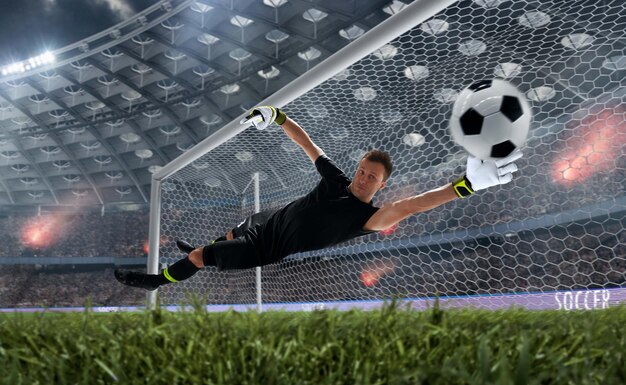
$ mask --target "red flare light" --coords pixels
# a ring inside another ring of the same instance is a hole
[[[615,166],[615,159],[621,156],[621,147],[626,141],[626,119],[623,109],[619,108],[607,109],[597,114],[590,115],[583,119],[578,127],[574,129],[572,136],[566,139],[564,147],[553,164],[552,177],[555,182],[567,187],[584,182],[593,175],[597,173],[611,171]]]
[[[396,264],[391,260],[386,260],[382,261],[378,261],[370,263],[366,265],[360,275],[360,279],[363,284],[367,287],[371,287],[377,284],[380,279],[385,276],[391,273],[395,270]]]
[[[66,231],[68,226],[68,222],[63,216],[53,215],[46,215],[33,218],[28,221],[21,230],[21,240],[23,245],[29,248],[43,248],[51,246],[66,235]]]
[[[370,287],[374,286],[378,281],[378,277],[376,277],[374,273],[369,271],[364,271],[363,273],[362,271],[360,278],[362,282],[365,286]]]
[[[149,240],[145,240],[143,244],[143,250],[145,254],[149,254]],[[166,236],[164,235],[163,234],[160,238],[159,247],[164,246],[167,242],[168,241]]]

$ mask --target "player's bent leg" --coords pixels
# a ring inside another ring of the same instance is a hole
[[[159,276],[161,285],[166,284],[173,283],[181,281],[188,279],[194,275],[200,270],[202,269],[203,265],[198,266],[192,259],[198,249],[195,249],[190,253],[188,257],[180,260],[176,262],[172,265],[164,269],[162,273]]]
[[[201,269],[206,266],[217,266],[219,270],[245,269],[264,264],[260,257],[257,249],[248,237],[221,242],[214,242],[210,245],[193,249],[186,258],[180,260],[167,268],[160,274],[154,275],[137,272],[120,270],[115,270],[115,278],[124,284],[149,290],[154,290],[162,285],[185,280],[196,274]]]
[[[216,266],[219,271],[225,270],[244,269],[260,266],[264,264],[259,249],[251,239],[249,235],[224,242],[214,243],[204,247],[202,252],[204,266]]]
[[[213,244],[206,246],[202,249],[202,256],[201,254],[203,265],[206,266],[217,266],[216,260],[215,258],[214,251],[215,247],[217,247],[221,247],[221,243],[217,246],[214,242]]]
[[[199,269],[203,268],[205,265],[203,259],[203,251],[204,247],[199,247],[201,248],[197,248],[190,252],[188,257],[191,262],[196,267]]]
[[[115,278],[120,282],[126,285],[150,290],[154,290],[162,285],[185,280],[193,276],[204,266],[202,263],[202,248],[198,248],[193,250],[187,258],[182,259],[165,269],[159,274],[148,274],[132,271],[118,269],[114,271]]]

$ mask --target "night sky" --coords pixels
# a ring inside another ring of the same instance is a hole
[[[122,21],[153,4],[152,0],[0,0],[0,66],[41,54],[47,50],[54,50],[64,47],[108,28]]]

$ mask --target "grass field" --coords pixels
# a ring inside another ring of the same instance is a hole
[[[316,311],[308,313],[267,312],[261,314],[246,312],[207,313],[200,309],[183,313],[154,312],[97,314],[89,311],[76,313],[0,314],[0,382],[6,384],[380,384],[626,384],[626,307],[580,312],[509,310],[505,311],[441,310],[436,307],[424,312],[406,310],[391,304],[378,311]]]

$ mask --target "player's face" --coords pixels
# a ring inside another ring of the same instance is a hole
[[[369,202],[378,190],[379,190],[385,186],[384,175],[385,170],[383,165],[377,162],[373,162],[366,159],[362,159],[358,166],[350,188],[351,193],[362,201]]]

